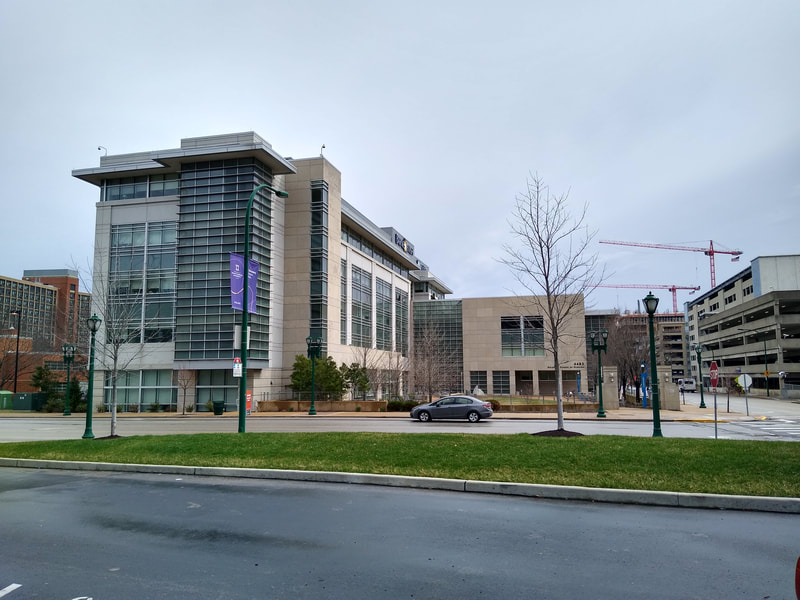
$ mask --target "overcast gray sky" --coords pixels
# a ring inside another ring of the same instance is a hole
[[[717,282],[735,274],[757,256],[800,253],[800,3],[796,0],[557,1],[307,1],[301,2],[180,0],[104,1],[0,0],[0,81],[2,201],[5,216],[0,274],[21,278],[23,270],[86,265],[92,253],[96,189],[71,177],[71,170],[99,165],[99,144],[113,154],[179,147],[181,138],[253,130],[272,143],[279,153],[297,158],[318,155],[323,143],[326,157],[342,172],[343,196],[379,226],[393,226],[415,244],[417,255],[461,297],[524,294],[499,260],[516,194],[524,191],[529,173],[538,173],[555,193],[569,192],[574,213],[588,203],[587,225],[602,239],[691,245],[743,250],[739,264],[717,255]],[[710,286],[709,261],[702,253],[593,245],[614,283]],[[647,290],[603,288],[589,300],[594,308],[634,309]],[[664,309],[671,309],[671,293],[654,290]]]

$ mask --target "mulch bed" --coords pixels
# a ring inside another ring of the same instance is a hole
[[[552,437],[572,437],[583,436],[584,434],[577,432],[570,431],[563,429],[557,429],[555,430],[551,430],[530,434],[535,436]]]

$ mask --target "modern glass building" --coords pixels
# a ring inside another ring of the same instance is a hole
[[[101,157],[99,167],[74,170],[73,176],[96,186],[98,193],[93,284],[93,309],[105,322],[98,336],[96,401],[109,399],[115,373],[120,408],[145,411],[153,405],[174,410],[183,400],[203,411],[208,400],[224,398],[228,409],[238,409],[237,381],[233,376],[233,360],[239,355],[237,328],[242,314],[231,305],[231,253],[243,254],[245,212],[250,195],[261,183],[289,193],[284,199],[263,188],[254,200],[251,218],[250,255],[259,264],[255,297],[256,309],[249,319],[247,386],[256,401],[286,398],[295,355],[306,354],[307,335],[323,339],[323,353],[348,364],[368,357],[370,368],[406,372],[410,346],[411,272],[425,266],[415,257],[413,245],[395,229],[378,227],[341,197],[341,173],[325,158],[292,159],[279,155],[268,142],[253,132],[183,139],[179,148]]]

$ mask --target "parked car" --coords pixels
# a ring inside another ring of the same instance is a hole
[[[455,395],[443,397],[433,402],[415,406],[409,414],[413,418],[425,422],[435,419],[466,419],[474,424],[482,418],[491,417],[493,413],[491,403],[468,395]]]

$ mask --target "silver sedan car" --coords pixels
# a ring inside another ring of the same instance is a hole
[[[425,422],[435,419],[465,419],[473,423],[477,422],[482,418],[492,417],[493,411],[490,403],[468,395],[445,396],[433,402],[415,406],[409,414],[413,418]]]

